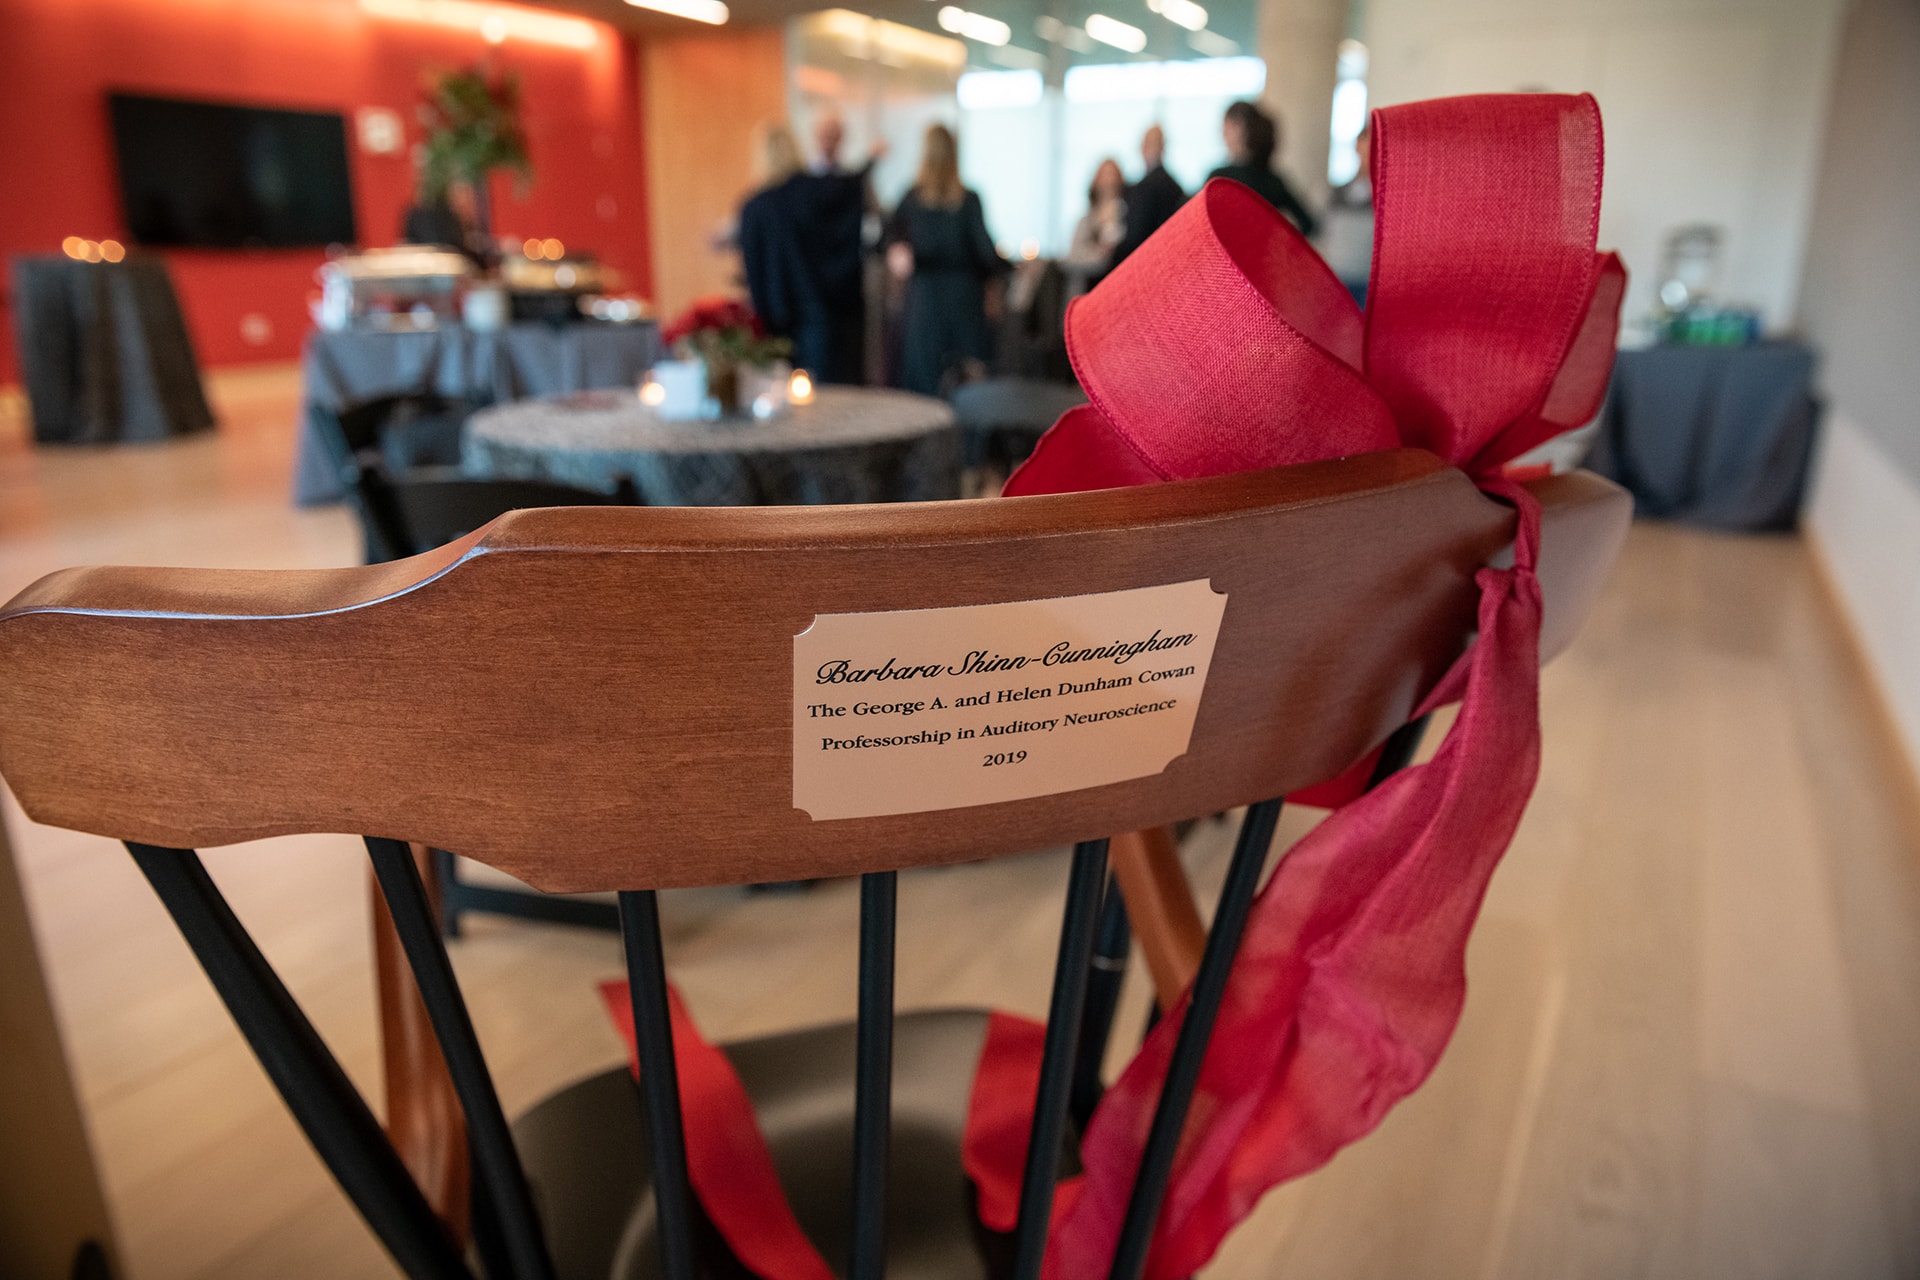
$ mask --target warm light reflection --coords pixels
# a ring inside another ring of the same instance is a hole
[[[108,263],[118,263],[125,258],[126,252],[123,246],[115,240],[108,239],[100,242],[99,246],[101,258]]]
[[[478,3],[473,0],[358,0],[359,8],[370,16],[449,27],[474,32],[490,43],[499,44],[510,38],[580,49],[594,48],[600,39],[596,24],[585,20],[507,5]]]
[[[1206,27],[1209,15],[1206,9],[1192,0],[1147,0],[1148,9],[1191,31],[1197,31]]]
[[[936,15],[937,23],[945,30],[988,45],[1003,46],[1010,40],[1011,28],[1006,22],[950,5],[941,8]]]
[[[632,6],[713,25],[723,25],[729,20],[730,12],[727,5],[719,0],[625,0]]]
[[[79,236],[68,236],[62,242],[62,252],[71,259],[80,260],[84,258],[84,246],[88,243]]]
[[[863,61],[877,61],[889,66],[903,66],[920,61],[957,70],[965,67],[968,57],[965,43],[914,28],[841,9],[831,9],[795,20],[808,35],[832,40],[846,56]]]
[[[523,256],[531,260],[539,260],[542,256],[542,241],[537,238],[528,238],[523,242],[522,249]]]
[[[1030,238],[1023,241],[1021,247],[1021,255],[1024,260],[1031,261],[1035,260],[1039,257],[1040,249],[1038,240]]]
[[[643,404],[652,407],[656,407],[664,403],[667,397],[667,391],[665,385],[650,378],[641,384],[639,391],[639,398]]]
[[[547,238],[541,242],[541,248],[544,257],[550,260],[559,261],[566,255],[563,243],[558,238]]]
[[[1127,52],[1141,52],[1146,47],[1146,35],[1141,29],[1102,14],[1089,14],[1084,24],[1086,34],[1093,39]]]
[[[791,404],[804,405],[812,403],[814,396],[814,384],[808,372],[803,369],[795,369],[790,376],[788,384],[788,399]]]

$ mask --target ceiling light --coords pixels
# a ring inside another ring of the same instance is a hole
[[[1192,0],[1147,0],[1148,8],[1189,31],[1198,31],[1206,27],[1208,20],[1207,10]]]
[[[731,15],[728,6],[720,0],[626,0],[626,3],[634,7],[685,18],[712,25],[724,25]]]
[[[1011,26],[999,20],[950,5],[941,8],[936,15],[938,24],[945,30],[988,45],[1001,46],[1007,44],[1011,36]]]
[[[1093,39],[1127,52],[1137,53],[1143,51],[1147,43],[1145,31],[1102,14],[1096,13],[1088,16],[1085,22],[1086,33]]]
[[[597,25],[589,21],[508,5],[477,3],[472,0],[358,0],[359,8],[370,16],[449,27],[478,34],[490,43],[501,43],[508,38],[580,49],[592,49],[599,41]]]

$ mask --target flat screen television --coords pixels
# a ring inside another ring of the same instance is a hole
[[[354,243],[357,239],[347,158],[345,121],[339,113],[274,109],[113,93],[109,105],[124,213],[129,233],[135,242],[149,246],[291,247]]]

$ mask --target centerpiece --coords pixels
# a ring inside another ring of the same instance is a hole
[[[678,358],[657,363],[649,381],[663,387],[703,385],[709,411],[725,417],[739,412],[741,403],[741,374],[746,368],[771,376],[773,366],[788,355],[792,343],[787,339],[768,335],[762,322],[749,305],[734,299],[717,297],[697,301],[662,330],[662,341]],[[662,396],[656,402],[662,412],[672,417],[670,397]]]

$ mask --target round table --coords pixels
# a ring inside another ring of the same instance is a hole
[[[960,494],[961,438],[950,408],[940,400],[899,391],[849,387],[820,387],[812,404],[788,406],[772,419],[730,418],[714,421],[669,421],[641,403],[635,393],[604,391],[521,401],[484,410],[470,417],[463,436],[463,466],[475,476],[542,480],[595,489],[612,488],[621,477],[631,477],[648,506],[717,506],[863,503],[957,498]]]

